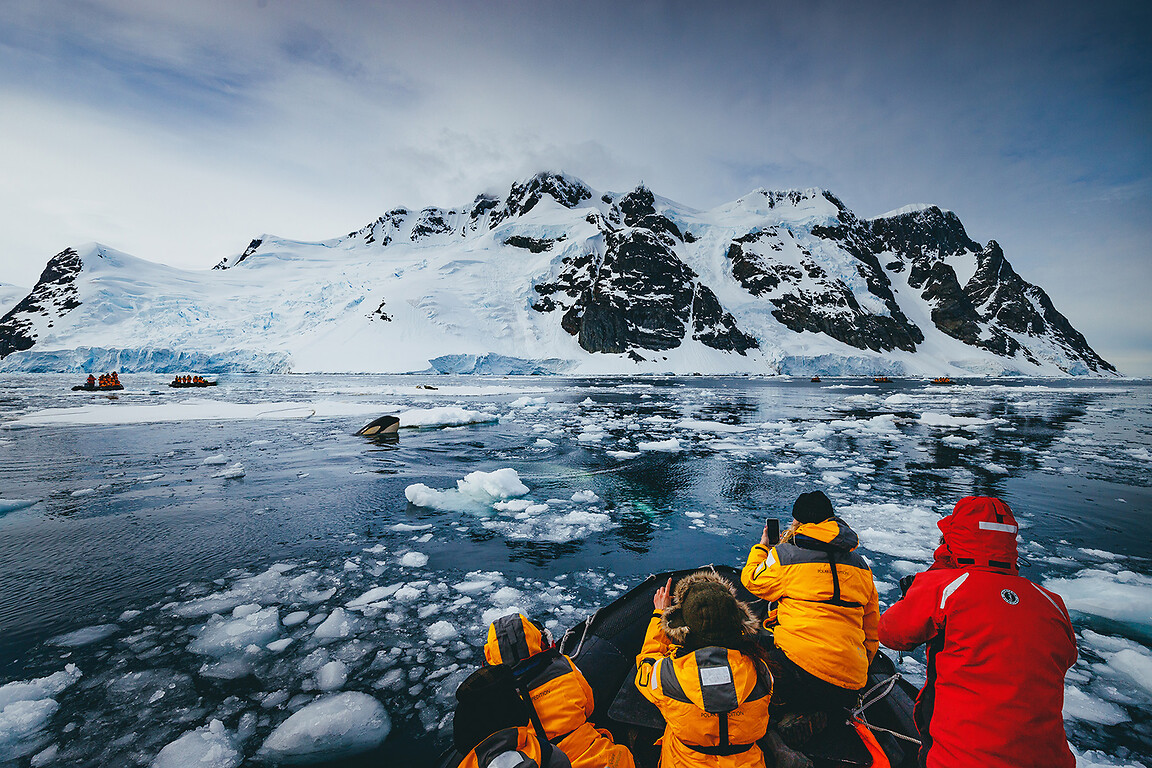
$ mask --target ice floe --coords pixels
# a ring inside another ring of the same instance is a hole
[[[348,758],[375,748],[382,744],[391,730],[391,721],[383,705],[373,697],[361,692],[345,692],[324,697],[312,702],[293,714],[272,732],[259,750],[260,757],[272,763],[291,765]]]
[[[45,747],[51,740],[51,736],[46,730],[50,720],[60,706],[55,698],[79,680],[83,674],[74,664],[67,664],[64,670],[40,679],[13,682],[0,686],[0,755],[10,759],[18,758],[32,754]]]

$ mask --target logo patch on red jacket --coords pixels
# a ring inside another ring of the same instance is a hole
[[[1016,593],[1009,589],[1003,589],[1000,594],[1003,600],[1010,605],[1015,605],[1019,603],[1019,597]]]

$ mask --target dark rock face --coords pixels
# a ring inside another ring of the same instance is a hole
[[[681,234],[674,223],[654,210],[652,193],[642,187],[623,197],[614,209],[626,226],[618,230],[598,216],[595,220],[604,234],[605,253],[585,253],[565,259],[555,281],[534,286],[541,297],[533,306],[539,312],[562,310],[561,327],[578,338],[580,346],[589,352],[626,353],[637,356],[636,350],[668,350],[679,346],[688,334],[710,347],[742,354],[758,346],[757,340],[741,331],[730,313],[724,310],[712,290],[700,282],[697,274],[675,252]]]
[[[448,222],[444,210],[437,208],[425,208],[421,212],[413,228],[410,239],[416,241],[431,235],[450,233],[452,229]]]
[[[540,201],[544,195],[549,195],[564,207],[573,208],[582,201],[591,198],[591,192],[580,182],[570,180],[561,175],[549,173],[541,173],[526,182],[513,184],[503,208],[493,216],[491,223],[494,226],[505,219],[522,215],[532,210]]]
[[[984,248],[968,237],[958,217],[953,213],[930,207],[922,211],[869,221],[869,227],[884,250],[892,252],[909,265],[909,285],[922,290],[921,297],[931,305],[933,323],[943,332],[966,343],[1004,357],[1021,356],[1033,363],[1040,363],[1028,341],[1020,337],[1044,338],[1062,348],[1068,357],[1094,372],[1116,372],[1115,368],[1100,357],[1056,309],[1044,291],[1020,278],[1007,261],[1000,246],[993,240]],[[944,260],[960,254],[974,259],[978,269],[966,285],[961,286],[954,271]]]
[[[545,251],[550,250],[557,240],[549,239],[539,239],[522,236],[512,236],[503,241],[505,245],[526,249],[533,253],[541,253]],[[563,237],[558,239],[564,239]]]
[[[871,293],[883,302],[888,315],[876,314],[861,307],[852,290],[839,279],[831,277],[817,262],[810,249],[802,244],[790,230],[774,227],[752,232],[735,239],[728,247],[727,256],[734,278],[753,296],[766,296],[774,308],[772,316],[792,331],[822,333],[857,348],[884,351],[895,349],[914,351],[924,335],[902,312],[891,291],[890,285],[873,252],[866,231],[851,215],[842,213],[851,223],[834,227],[813,227],[812,234],[837,245],[857,260],[855,268]],[[782,259],[785,252],[799,253],[799,267]]]
[[[224,270],[237,265],[245,260],[256,252],[263,243],[262,239],[258,238],[252,240],[246,249],[236,261],[235,264],[230,264],[228,256],[223,259],[212,268],[215,270]]]
[[[29,350],[37,341],[30,315],[37,314],[55,319],[63,316],[81,304],[74,282],[83,267],[83,261],[74,249],[66,249],[50,259],[32,292],[21,301],[0,319],[0,360],[16,351]]]

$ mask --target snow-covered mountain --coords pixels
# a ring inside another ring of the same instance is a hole
[[[956,214],[931,206],[913,206],[873,219],[859,219],[828,191],[757,191],[707,212],[690,209],[640,187],[625,194],[601,193],[570,176],[545,172],[513,185],[505,197],[482,195],[460,208],[395,209],[346,237],[306,243],[265,235],[208,271],[184,271],[141,260],[94,243],[53,256],[33,290],[0,319],[0,369],[14,370],[288,371],[626,373],[661,372],[936,375],[1114,375],[1116,369],[1097,355],[1041,290],[1015,274],[995,240],[983,246],[969,238]]]
[[[28,288],[21,287],[6,283],[0,282],[0,311],[6,312],[13,307],[21,299],[28,294]]]

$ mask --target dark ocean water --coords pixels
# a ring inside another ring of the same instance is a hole
[[[339,688],[371,693],[391,714],[393,731],[379,752],[345,764],[417,764],[442,746],[453,688],[479,660],[487,620],[519,607],[562,630],[653,572],[711,563],[741,564],[767,516],[786,520],[796,494],[819,488],[859,533],[886,603],[899,577],[926,564],[936,535],[935,520],[965,494],[1000,495],[1021,517],[1029,577],[1065,587],[1081,637],[1081,661],[1070,676],[1069,737],[1078,750],[1099,750],[1131,765],[1152,751],[1152,621],[1141,608],[1152,604],[1152,386],[1144,382],[982,380],[941,387],[918,381],[872,382],[731,378],[601,379],[339,376],[225,377],[215,390],[168,390],[160,376],[128,376],[119,397],[69,392],[66,376],[9,376],[0,381],[0,683],[43,678],[74,664],[84,676],[53,698],[59,708],[11,753],[51,750],[60,765],[146,765],[175,738],[218,718],[242,753],[251,758],[274,728],[322,692],[321,667],[332,664],[347,677]],[[274,607],[277,618],[238,648],[196,646],[212,626]],[[403,430],[397,442],[373,442],[352,433],[376,414],[418,410],[432,415],[427,428]],[[317,638],[317,626],[335,613],[348,619],[341,634]],[[900,660],[908,677],[923,675],[923,653]],[[390,587],[365,605],[348,605],[374,588]],[[311,620],[287,627],[279,620],[304,610]],[[266,650],[271,638],[292,639],[286,649]]]

